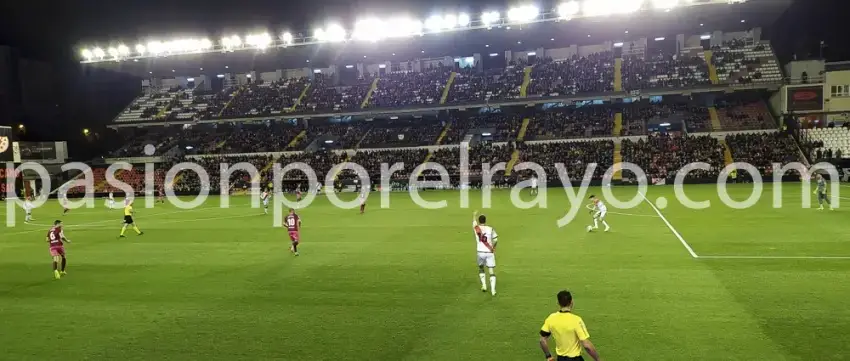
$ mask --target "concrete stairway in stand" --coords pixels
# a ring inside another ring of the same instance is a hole
[[[622,133],[623,121],[623,117],[622,113],[619,112],[614,114],[614,123],[613,127],[612,136],[619,137]]]
[[[530,85],[531,77],[531,72],[533,67],[531,66],[527,66],[523,69],[524,75],[524,76],[520,91],[520,97],[522,98],[526,98],[527,96],[527,90],[529,83]]]
[[[708,110],[709,112],[712,129],[712,131],[722,131],[723,128],[721,123],[719,117],[716,107],[709,107]]]
[[[375,78],[372,83],[370,88],[361,104],[361,109],[364,109],[368,107],[371,97],[373,93],[376,89],[378,85],[379,78]]]
[[[614,74],[614,90],[618,92],[623,91],[622,70],[622,62],[623,62],[622,58],[616,58],[614,66],[615,71]]]
[[[524,140],[525,135],[527,131],[528,126],[530,122],[530,118],[524,118],[520,129],[517,135],[516,141],[520,141]]]
[[[450,75],[442,94],[440,101],[440,104],[445,104],[447,100],[449,93],[450,89],[457,74],[456,72],[452,72]]]
[[[712,84],[718,84],[719,80],[716,67],[713,63],[712,58],[713,60],[713,53],[711,50],[707,50],[704,52],[704,56],[709,72],[709,77]]]
[[[290,111],[295,111],[297,108],[301,103],[306,96],[308,91],[311,87],[311,83],[308,83],[306,87],[302,91],[298,98],[295,102],[290,109]]]
[[[622,161],[622,146],[621,141],[615,141],[614,146],[613,163],[614,161],[613,169],[614,171],[612,176],[612,180],[618,181],[622,181],[622,169],[621,165]]]

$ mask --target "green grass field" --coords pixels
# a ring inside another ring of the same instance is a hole
[[[379,209],[377,193],[371,197],[367,215],[335,208],[322,196],[310,207],[299,212],[304,220],[300,258],[290,255],[285,230],[270,227],[273,219],[250,207],[248,197],[232,198],[230,209],[221,209],[214,197],[201,209],[184,211],[169,205],[144,210],[138,203],[136,220],[146,235],[117,240],[122,218],[119,210],[106,210],[98,199],[96,209],[79,209],[64,217],[55,201],[35,211],[36,224],[0,230],[0,359],[29,360],[543,360],[536,341],[543,319],[556,309],[554,294],[564,288],[574,292],[576,313],[583,317],[604,360],[850,360],[850,343],[845,342],[850,311],[845,303],[850,295],[850,215],[846,206],[834,212],[800,208],[800,184],[786,184],[783,209],[772,209],[768,184],[761,202],[755,208],[733,211],[720,203],[713,186],[688,186],[689,197],[712,200],[712,208],[692,211],[673,202],[660,212],[700,258],[694,258],[648,202],[629,210],[610,209],[611,233],[587,233],[583,228],[591,221],[584,210],[573,223],[559,230],[554,223],[567,209],[567,198],[559,188],[549,190],[549,209],[517,210],[510,205],[507,191],[495,191],[492,209],[483,210],[501,236],[497,255],[499,296],[479,292],[470,209],[459,209],[458,192],[430,192],[425,199],[449,199],[448,209],[419,210],[405,193],[392,195],[391,209]],[[54,281],[45,236],[52,219],[63,218],[68,238],[68,276]],[[672,187],[651,187],[647,198],[673,197]],[[735,199],[744,199],[752,187],[743,184],[729,188]],[[622,187],[612,189],[622,200],[633,196],[638,188]],[[480,192],[471,192],[472,209],[480,205]]]

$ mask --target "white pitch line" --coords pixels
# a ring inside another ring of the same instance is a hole
[[[782,260],[850,260],[850,256],[741,256],[731,255],[727,256],[721,255],[703,255],[698,257],[701,259],[749,259]]]
[[[654,209],[657,214],[686,249],[693,258],[698,258],[701,257],[697,255],[692,248],[672,225],[655,205],[650,201],[646,197],[643,193],[638,192],[642,197],[646,203],[647,203]]]
[[[654,215],[634,214],[629,213],[613,212],[606,212],[609,214],[621,215],[625,216],[644,217],[655,218],[659,218],[658,216]]]

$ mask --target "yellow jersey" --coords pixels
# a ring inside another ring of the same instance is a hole
[[[541,334],[546,336],[550,335],[555,338],[556,348],[556,353],[558,356],[571,357],[577,357],[581,355],[582,347],[580,341],[586,340],[590,337],[582,318],[568,311],[559,311],[547,317],[541,329]]]
[[[132,216],[133,214],[133,209],[132,205],[128,205],[124,207],[124,215],[127,216]]]

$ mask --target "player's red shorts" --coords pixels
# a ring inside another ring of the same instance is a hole
[[[297,231],[289,231],[289,236],[292,242],[298,242],[300,238],[299,236],[299,232]]]
[[[50,247],[50,254],[52,257],[59,256],[65,256],[65,254],[64,247],[60,246],[58,247]]]

